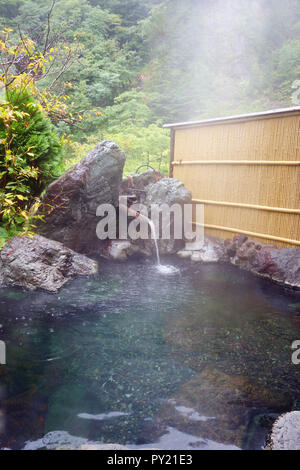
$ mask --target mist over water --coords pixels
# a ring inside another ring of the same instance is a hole
[[[164,117],[169,121],[176,121],[200,119],[288,106],[292,106],[292,84],[299,76],[300,45],[299,36],[300,12],[300,3],[295,0],[282,1],[276,0],[228,0],[198,1],[188,0],[184,2],[177,1],[165,2],[154,10],[153,17],[151,46],[152,66],[158,61],[160,66],[148,81],[147,86],[162,95],[161,99],[167,109],[172,99],[173,111]]]

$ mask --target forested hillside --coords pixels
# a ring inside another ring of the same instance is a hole
[[[300,0],[171,0],[0,0],[1,44],[2,75],[10,52],[16,56],[14,67],[19,79],[22,74],[22,58],[31,56],[25,48],[21,54],[13,52],[13,45],[26,39],[33,45],[35,53],[46,64],[30,71],[43,98],[42,103],[58,134],[64,141],[64,169],[80,158],[100,139],[114,139],[127,153],[127,173],[147,162],[164,171],[168,168],[169,133],[161,128],[163,122],[191,120],[292,105],[293,83],[300,78]],[[54,97],[65,103],[64,114],[59,114],[61,108]]]
[[[194,119],[291,105],[292,83],[300,77],[300,0],[222,0],[57,0],[51,18],[51,33],[62,31],[68,42],[80,44],[81,48],[79,57],[56,84],[57,91],[62,82],[70,83],[71,110],[76,111],[99,109],[104,116],[92,117],[82,130],[59,124],[60,132],[69,134],[82,143],[98,138],[111,136],[120,142],[137,158],[144,151],[143,161],[148,153],[157,156],[167,148],[167,140],[157,128],[162,122]],[[36,41],[42,40],[47,27],[47,14],[53,0],[0,0],[1,22],[3,26],[21,27],[23,33]],[[38,85],[46,88],[51,84],[51,74]]]

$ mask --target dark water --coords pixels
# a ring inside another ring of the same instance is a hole
[[[291,364],[292,342],[300,338],[300,294],[280,287],[229,266],[199,265],[172,259],[171,263],[180,267],[180,273],[169,276],[158,273],[152,260],[113,265],[101,260],[100,275],[92,279],[75,279],[56,295],[39,292],[30,293],[17,289],[0,289],[0,338],[7,344],[7,366],[0,366],[0,448],[46,448],[68,446],[77,447],[86,442],[118,442],[132,447],[174,449],[236,447],[261,449],[273,421],[281,412],[300,408],[300,366]]]

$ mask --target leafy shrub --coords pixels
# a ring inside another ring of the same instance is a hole
[[[17,231],[29,221],[29,209],[36,199],[50,182],[58,175],[63,166],[63,162],[60,141],[50,121],[45,115],[40,106],[34,100],[28,91],[23,88],[16,88],[12,87],[7,90],[5,102],[0,103],[0,220],[2,227],[11,232]]]

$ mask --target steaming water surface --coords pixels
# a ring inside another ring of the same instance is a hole
[[[90,279],[76,279],[55,295],[42,292],[29,293],[18,289],[0,289],[0,339],[7,343],[7,366],[0,366],[0,447],[22,449],[55,448],[65,446],[79,447],[83,443],[116,442],[134,448],[193,449],[242,448],[261,448],[275,418],[283,411],[300,408],[300,367],[291,363],[291,343],[300,337],[300,294],[275,285],[228,266],[200,265],[188,262],[162,259],[162,263],[178,269],[171,277],[159,272],[153,260],[114,264],[100,261],[100,275]]]

